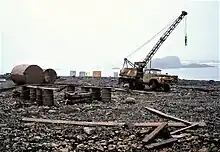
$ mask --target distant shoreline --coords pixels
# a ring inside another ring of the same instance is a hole
[[[161,69],[193,69],[193,68],[197,69],[198,67],[198,69],[205,68],[216,68],[219,66],[208,66],[210,65],[204,66],[185,66],[185,65],[181,67],[174,67],[160,68]]]

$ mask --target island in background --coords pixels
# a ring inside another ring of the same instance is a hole
[[[160,58],[156,58],[152,60],[151,65],[152,68],[166,69],[181,68],[201,68],[214,67],[216,66],[213,66],[205,64],[192,63],[188,64],[182,64],[180,58],[176,56],[165,56],[167,57]]]

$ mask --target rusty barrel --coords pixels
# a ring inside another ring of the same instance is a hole
[[[102,101],[105,102],[111,102],[111,87],[104,87],[106,88],[102,88],[101,93]]]
[[[28,87],[24,86],[22,86],[21,91],[21,98],[25,100],[29,100],[30,98],[30,89]]]
[[[57,75],[56,71],[53,69],[48,68],[50,69],[45,69],[43,70],[44,74],[44,83],[49,84],[54,84],[57,79],[58,76]]]
[[[36,88],[30,88],[30,99],[31,101],[35,101],[36,99]]]
[[[53,106],[54,104],[54,97],[53,90],[51,89],[43,89],[43,105],[46,106]]]
[[[42,105],[43,104],[42,91],[41,89],[37,88],[36,91],[36,100],[38,104],[38,105]]]
[[[42,68],[37,65],[33,65],[21,64],[22,65],[18,65],[13,68],[11,72],[11,78],[14,83],[18,85],[29,84],[39,84],[43,83],[44,79],[44,76]]]
[[[92,87],[84,86],[82,88],[81,86],[81,91],[84,92],[90,92],[90,88]]]
[[[67,91],[70,92],[75,92],[76,87],[74,86],[76,85],[70,84],[67,86]]]
[[[91,88],[92,92],[92,99],[95,100],[101,101],[101,88],[97,87],[93,87]]]

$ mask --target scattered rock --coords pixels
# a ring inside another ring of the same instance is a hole
[[[67,148],[63,148],[58,151],[60,152],[69,152],[69,149]]]
[[[123,103],[130,104],[135,104],[136,100],[135,99],[131,97],[127,97]]]
[[[200,152],[209,152],[207,148],[203,148],[198,151]]]
[[[108,150],[111,151],[115,150],[116,149],[116,145],[110,144],[108,146]]]
[[[85,127],[83,128],[85,133],[89,135],[93,134],[95,132],[95,128],[93,127]]]
[[[220,117],[219,113],[220,97],[219,82],[212,83],[208,83],[204,81],[194,81],[180,80],[178,85],[171,86],[176,90],[171,93],[155,92],[150,92],[146,94],[142,93],[126,92],[118,91],[112,92],[112,96],[116,101],[109,103],[103,103],[99,101],[87,103],[82,103],[71,105],[66,105],[63,97],[64,91],[59,92],[54,92],[56,99],[57,105],[52,107],[46,106],[37,106],[36,102],[25,101],[18,98],[12,98],[12,93],[9,91],[0,93],[0,151],[58,151],[62,152],[73,151],[147,151],[142,144],[142,139],[154,129],[154,127],[150,128],[130,127],[134,122],[143,122],[168,121],[145,110],[145,105],[162,111],[168,114],[193,122],[197,122],[204,121],[205,126],[185,131],[190,136],[179,139],[173,146],[167,146],[164,151],[168,152],[175,151],[218,151],[219,147]],[[54,119],[62,120],[108,122],[106,121],[120,122],[124,122],[127,124],[117,127],[91,127],[61,124],[57,124],[26,122],[20,120],[24,117]],[[92,78],[76,78],[66,78],[62,80],[66,83],[73,83],[77,84],[87,82],[93,85],[118,87],[116,78],[102,78],[98,79]],[[217,90],[215,91],[202,91],[194,89],[184,88],[185,87],[198,87],[208,90]],[[168,128],[173,131],[178,128],[173,127]],[[163,140],[158,137],[155,142]],[[61,81],[61,79],[56,81]]]
[[[49,110],[48,113],[56,113],[56,110]]]

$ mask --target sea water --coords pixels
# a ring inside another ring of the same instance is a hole
[[[163,69],[162,72],[165,73],[176,75],[178,75],[180,79],[184,79],[197,80],[213,80],[220,81],[220,67],[210,67],[206,68],[189,68],[173,69]]]
[[[212,65],[216,67],[198,68],[187,68],[169,69],[161,69],[163,74],[167,73],[171,75],[178,75],[180,79],[200,80],[213,80],[220,81],[220,63],[203,63],[205,64]],[[101,76],[102,75],[104,77],[109,77],[109,76],[113,77],[113,75],[114,71],[111,69],[103,67],[104,68],[100,69],[102,72]],[[70,70],[72,69],[65,69],[61,68],[58,70],[55,71],[60,75],[65,76],[69,76],[70,74]],[[76,69],[77,77],[79,74],[79,69],[78,71]],[[90,74],[92,74],[92,70],[88,71],[84,71],[86,72],[90,72]]]
[[[220,65],[219,67],[215,67],[201,68],[189,68],[171,69],[162,69],[162,72],[160,73],[167,73],[173,75],[178,75],[180,79],[200,80],[211,80],[220,81]],[[106,70],[102,70],[102,76],[105,77],[109,77],[109,76],[113,77],[113,71],[110,69],[104,69]],[[65,69],[59,69],[61,70],[57,71],[58,75],[66,76],[70,76],[69,71],[68,69],[64,70]],[[77,76],[79,75],[79,71],[77,71]],[[92,71],[86,71],[89,72],[92,74]]]

